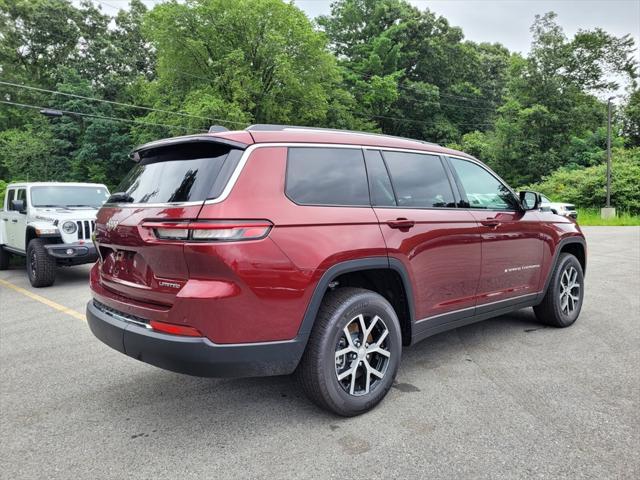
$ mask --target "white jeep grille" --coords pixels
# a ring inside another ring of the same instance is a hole
[[[78,233],[78,240],[90,240],[92,234],[95,229],[95,221],[83,220],[85,221],[77,221]]]

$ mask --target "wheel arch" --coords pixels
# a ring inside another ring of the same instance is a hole
[[[35,238],[38,238],[38,233],[37,235],[36,228],[32,225],[27,225],[27,227],[25,230],[25,253],[29,243],[29,242]]]
[[[575,256],[580,263],[583,270],[583,273],[586,277],[587,257],[587,251],[585,238],[581,236],[574,235],[560,240],[555,251],[553,260],[551,264],[545,280],[544,287],[538,297],[539,301],[542,301],[547,291],[554,271],[557,265],[559,258],[562,253],[569,253]]]
[[[357,286],[374,291],[387,299],[393,306],[401,325],[403,343],[406,345],[410,344],[414,317],[414,306],[413,293],[408,273],[400,261],[386,257],[371,257],[341,262],[332,266],[324,272],[317,284],[306,310],[298,334],[298,338],[303,339],[306,344],[324,296],[330,290],[332,282],[338,282],[343,286]]]

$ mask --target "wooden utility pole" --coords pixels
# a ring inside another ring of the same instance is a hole
[[[606,204],[604,208],[601,208],[601,218],[614,218],[616,215],[615,208],[611,208],[611,171],[612,167],[611,144],[611,133],[612,101],[614,97],[609,97],[607,105],[607,157],[606,180]]]
[[[606,186],[606,207],[610,209],[610,199],[611,177],[611,116],[612,102],[611,104],[612,97],[609,97],[608,102],[608,114],[607,137],[607,168],[606,172],[607,177]]]

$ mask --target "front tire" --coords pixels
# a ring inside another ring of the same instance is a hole
[[[581,264],[575,256],[567,253],[561,253],[553,273],[545,296],[540,304],[534,307],[535,315],[539,321],[551,326],[562,328],[572,325],[577,319],[581,310],[584,294],[584,276]]]
[[[55,280],[56,261],[49,255],[44,247],[45,243],[42,239],[37,238],[30,241],[27,248],[27,261],[26,259],[28,277],[32,286],[37,288],[51,286]]]
[[[361,414],[373,408],[386,396],[396,376],[400,361],[402,349],[401,331],[397,316],[393,308],[385,298],[374,292],[365,289],[348,287],[328,292],[324,298],[296,375],[306,395],[317,405],[336,414],[347,417]]]
[[[0,244],[0,270],[7,270],[9,266],[10,259],[10,255],[8,251],[6,251]]]

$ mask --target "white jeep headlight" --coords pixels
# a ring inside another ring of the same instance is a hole
[[[62,228],[63,231],[68,234],[72,234],[76,232],[77,228],[77,226],[75,222],[69,221],[67,221],[63,223]]]

